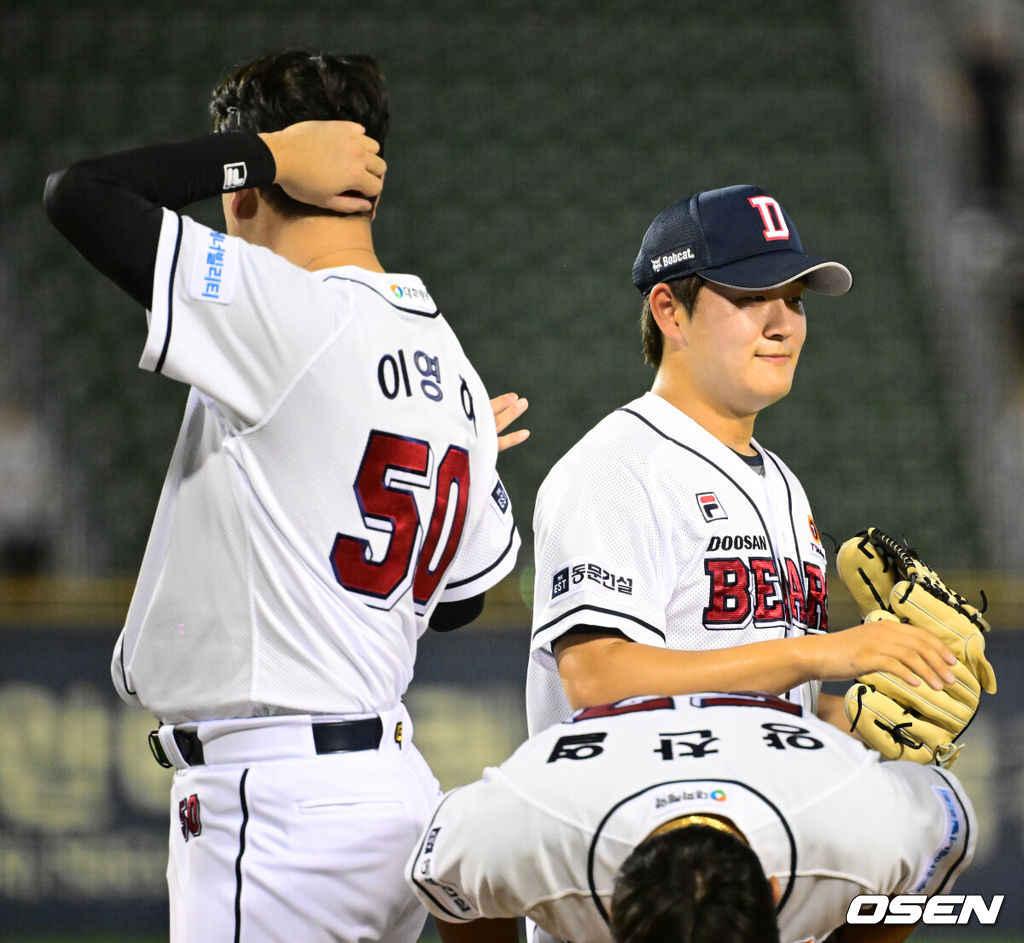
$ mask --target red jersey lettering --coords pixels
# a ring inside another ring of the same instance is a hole
[[[705,560],[705,571],[711,578],[709,603],[703,614],[705,627],[710,628],[739,628],[747,622],[751,609],[749,586],[750,582],[749,570],[740,558]]]

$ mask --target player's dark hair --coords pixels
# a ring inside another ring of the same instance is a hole
[[[779,943],[779,933],[772,889],[756,854],[735,835],[704,825],[693,825],[659,834],[642,842],[625,861],[615,882],[611,907],[611,929],[615,943]]]
[[[273,132],[303,120],[348,120],[363,124],[367,134],[380,144],[382,153],[389,126],[388,96],[383,74],[378,63],[370,56],[358,54],[340,56],[299,50],[285,50],[257,59],[234,70],[212,91],[209,107],[215,132],[238,130]],[[335,215],[332,211],[301,203],[291,198],[276,184],[259,190],[271,207],[284,216]]]
[[[663,352],[663,335],[651,311],[649,294],[644,297],[640,321],[642,334],[642,348],[645,362],[656,368],[660,365]],[[673,295],[684,307],[688,316],[692,317],[697,298],[704,281],[699,275],[692,275],[664,282],[669,286]]]

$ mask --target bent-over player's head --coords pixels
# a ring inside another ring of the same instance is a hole
[[[377,141],[382,153],[389,126],[388,93],[380,66],[371,56],[357,54],[339,56],[298,50],[285,50],[265,56],[237,68],[212,91],[209,107],[215,132],[242,130],[260,133],[277,131],[304,120],[347,120],[363,124],[368,136]],[[286,217],[334,214],[328,210],[306,205],[291,198],[277,185],[261,188],[261,194],[276,211]]]
[[[776,199],[758,187],[741,185],[700,192],[667,207],[654,219],[644,236],[632,270],[632,281],[644,297],[641,321],[644,359],[655,368],[660,364],[663,350],[662,335],[650,309],[649,295],[655,284],[666,283],[691,317],[701,286],[706,282],[744,290],[769,290],[800,280],[812,291],[833,295],[844,294],[852,285],[852,273],[841,263],[805,253],[795,225]]]
[[[614,886],[610,918],[613,939],[618,943],[780,943],[773,889],[755,853],[735,834],[704,825],[692,825],[653,835],[638,846],[621,867]]]

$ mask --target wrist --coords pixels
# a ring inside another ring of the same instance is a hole
[[[805,635],[792,640],[792,648],[794,659],[797,663],[802,683],[822,679],[822,663],[823,659],[822,646],[827,642],[827,636],[821,635]]]
[[[273,183],[279,183],[282,177],[283,163],[287,162],[282,160],[281,131],[275,132],[259,132],[257,136],[265,146],[273,163]]]

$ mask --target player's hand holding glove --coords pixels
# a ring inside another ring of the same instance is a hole
[[[887,619],[909,623],[932,632],[959,660],[952,670],[957,682],[938,691],[925,684],[913,687],[887,672],[873,672],[858,678],[845,694],[845,709],[853,731],[885,757],[949,767],[962,747],[955,742],[975,715],[982,689],[991,694],[997,692],[994,672],[984,653],[984,633],[991,629],[979,610],[945,585],[937,574],[903,545],[874,527],[843,543],[837,554],[838,574],[859,607],[865,623]]]

